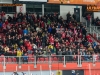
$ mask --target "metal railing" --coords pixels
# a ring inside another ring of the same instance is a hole
[[[88,20],[84,21],[87,22],[85,24],[87,25],[85,25],[87,29],[87,33],[89,33],[93,35],[93,37],[94,37],[98,40],[100,40],[100,36],[99,29],[100,31],[100,26],[96,26],[92,25],[92,22],[90,18],[90,21],[86,21]]]
[[[95,28],[97,27],[91,26],[90,28],[90,32],[93,36],[94,37],[98,40],[100,39],[100,34]]]
[[[28,56],[23,56],[19,57],[15,56],[2,56],[4,57],[0,56],[0,64],[1,62],[4,66],[9,63],[13,63],[11,64],[15,63],[20,64],[18,65],[30,63],[35,65],[35,66],[40,63],[48,63],[48,65],[51,65],[53,63],[63,63],[65,65],[68,63],[74,63],[72,62],[77,63],[78,66],[82,66],[82,62],[92,62],[90,63],[100,62],[100,56],[94,55],[57,55],[47,56],[41,55],[43,56],[30,56],[32,57]]]

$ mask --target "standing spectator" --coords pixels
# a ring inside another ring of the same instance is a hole
[[[11,23],[12,21],[11,15],[10,17],[8,14],[8,22]]]
[[[36,49],[35,53],[36,65],[38,60],[39,55],[38,51]]]
[[[69,55],[68,57],[69,53],[68,48],[66,48],[65,55],[65,60],[68,61],[69,61]]]
[[[19,50],[21,49],[19,47],[17,50],[17,63],[19,63],[20,65],[21,59],[22,54],[23,56],[23,51]]]
[[[74,20],[76,20],[76,15],[74,14],[72,15]]]
[[[6,18],[5,17],[5,12],[3,11],[2,10],[1,15],[2,22],[4,22]]]
[[[24,54],[23,57],[23,63],[28,63],[28,58],[27,54]]]
[[[86,39],[86,37],[87,31],[85,27],[82,27],[82,33],[85,39]]]
[[[69,49],[69,53],[70,57],[69,55],[69,61],[72,61],[72,58],[73,52],[71,48]]]
[[[4,22],[3,24],[3,33],[5,34],[7,31],[7,26]]]
[[[90,27],[90,25],[91,15],[89,13],[86,17],[87,21],[87,26]]]
[[[59,61],[62,61],[62,52],[60,48],[58,52],[58,57]]]
[[[67,16],[66,14],[67,18],[68,24],[70,22],[71,16],[70,12],[68,12]]]

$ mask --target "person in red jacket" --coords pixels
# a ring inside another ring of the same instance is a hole
[[[41,28],[45,28],[45,25],[43,21],[41,23]]]
[[[27,44],[27,46],[28,54],[32,54],[32,45],[29,41]]]
[[[52,35],[50,38],[50,44],[54,44],[54,37]]]

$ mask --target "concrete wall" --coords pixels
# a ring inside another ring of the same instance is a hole
[[[12,0],[0,0],[0,3],[4,3],[11,4],[12,2]]]
[[[8,19],[8,15],[12,17],[13,17],[13,14],[7,14],[5,15],[6,19]]]
[[[94,12],[94,18],[95,18],[99,17],[100,19],[100,12]]]

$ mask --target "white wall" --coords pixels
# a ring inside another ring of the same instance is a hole
[[[10,3],[11,5],[12,1],[13,0],[0,0],[0,3],[5,3],[9,4]]]
[[[41,71],[32,71],[29,73],[32,73],[34,75],[41,75]],[[42,75],[50,75],[50,71],[42,71]],[[5,72],[5,75],[12,75],[14,73],[12,72]],[[27,74],[25,75],[29,75],[29,74],[28,70],[27,72],[23,72]],[[54,75],[56,75],[56,71],[52,71],[53,74],[54,72]],[[4,73],[2,72],[0,72],[0,75],[4,75]],[[22,72],[18,72],[19,75],[22,75]]]
[[[23,4],[23,6],[17,6],[16,8],[16,12],[19,13],[20,12],[20,8],[22,8],[22,13],[26,13],[26,4]]]
[[[94,12],[94,18],[95,18],[99,17],[100,19],[100,12]]]
[[[61,15],[64,19],[65,21],[66,19],[66,14],[70,11],[71,14],[75,13],[74,12],[74,8],[76,8],[76,6],[68,5],[60,5],[60,17]],[[82,23],[82,6],[78,6],[79,9],[80,7],[80,20]]]
[[[8,15],[12,17],[13,17],[13,14],[7,14],[5,15],[6,19],[8,19]]]

